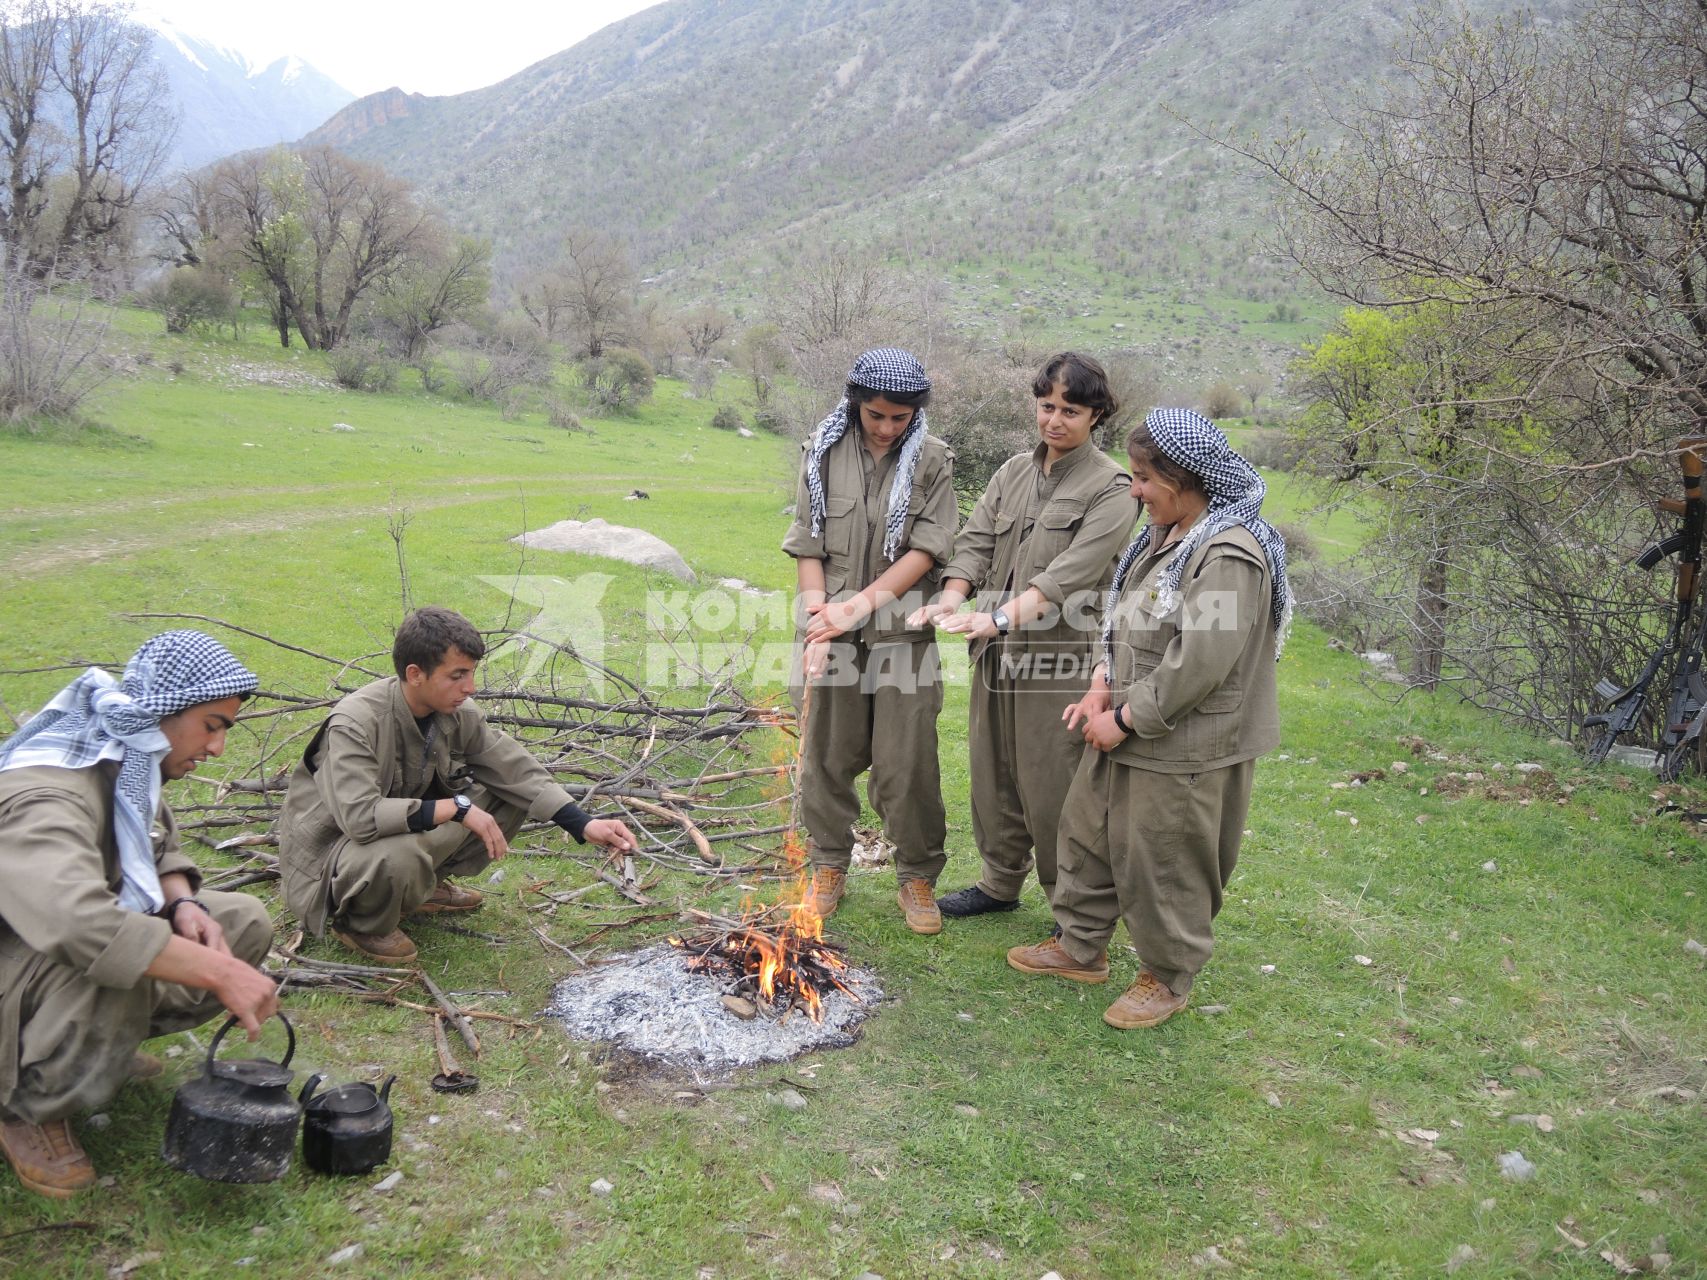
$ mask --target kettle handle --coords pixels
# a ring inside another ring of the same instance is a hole
[[[210,1070],[219,1044],[228,1031],[239,1023],[235,1016],[230,1016],[215,1036],[209,1048],[206,1063]],[[296,1046],[294,1030],[281,1009],[275,1015],[284,1024],[288,1037],[286,1054],[278,1065],[287,1066],[291,1060]]]
[[[397,1078],[394,1073],[386,1078],[379,1093],[380,1101],[388,1103],[389,1095],[391,1089]]]
[[[299,1105],[306,1107],[314,1091],[325,1078],[324,1074],[314,1073],[308,1080],[299,1094],[298,1099]]]

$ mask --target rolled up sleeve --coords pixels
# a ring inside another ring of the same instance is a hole
[[[808,442],[802,445],[802,459],[797,481],[794,518],[782,542],[782,550],[791,557],[821,559],[826,557],[821,528],[816,536],[811,531],[810,493],[806,478]]]
[[[907,549],[925,551],[937,566],[950,560],[955,548],[955,531],[958,515],[952,480],[953,472],[953,453],[949,451],[924,488],[921,508],[913,513],[914,517],[908,538]]]
[[[1224,626],[1182,628],[1172,639],[1157,666],[1129,688],[1126,695],[1127,721],[1135,737],[1156,739],[1172,731],[1180,719],[1222,686],[1234,669],[1257,622],[1258,594],[1264,575],[1263,567],[1241,555],[1222,554],[1207,560],[1192,581],[1182,606],[1186,618],[1199,616],[1195,601],[1210,592],[1227,592],[1237,604]]]
[[[82,973],[100,987],[133,988],[173,935],[165,920],[121,908],[108,880],[99,846],[101,824],[76,794],[44,788],[18,796],[4,808],[4,838],[0,840],[0,883],[7,885],[0,915],[26,945],[54,962]]]
[[[999,472],[976,503],[964,526],[955,539],[952,556],[943,571],[943,577],[966,580],[974,590],[980,589],[990,568],[995,546],[995,514],[999,506]]]

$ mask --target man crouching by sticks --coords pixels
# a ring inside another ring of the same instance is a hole
[[[379,963],[405,967],[417,960],[417,947],[398,926],[405,915],[471,911],[482,905],[481,893],[452,883],[450,877],[471,875],[508,852],[508,843],[526,819],[551,820],[578,840],[625,852],[638,846],[621,821],[589,818],[523,744],[491,727],[471,698],[485,643],[470,622],[451,610],[428,606],[409,614],[397,631],[392,655],[397,676],[380,679],[341,699],[310,743],[290,782],[279,827],[281,877],[286,900],[303,924],[318,937],[327,927],[348,947]]]
[[[106,1103],[129,1077],[159,1074],[160,1063],[136,1051],[144,1039],[201,1025],[225,1009],[254,1037],[277,1009],[277,987],[257,969],[273,939],[264,904],[242,893],[199,892],[201,875],[180,850],[176,824],[161,798],[162,783],[187,776],[201,760],[221,754],[243,698],[254,692],[258,681],[217,640],[182,629],[153,637],[131,658],[120,681],[95,667],[86,671],[0,747],[0,1071],[0,1147],[26,1188],[61,1199],[95,1182],[95,1168],[70,1129],[70,1114]]]

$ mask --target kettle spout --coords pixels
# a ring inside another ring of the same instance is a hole
[[[310,1076],[299,1094],[298,1103],[306,1108],[306,1106],[317,1087],[325,1078],[323,1074],[316,1073]]]
[[[388,1102],[390,1091],[397,1078],[394,1073],[386,1078],[379,1092],[379,1097],[381,1102]]]

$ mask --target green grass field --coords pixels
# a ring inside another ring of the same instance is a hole
[[[1699,787],[1661,789],[1633,771],[1587,771],[1569,748],[1519,735],[1440,697],[1384,698],[1356,659],[1301,624],[1280,667],[1284,745],[1259,766],[1249,836],[1192,1009],[1153,1032],[1114,1033],[1098,1017],[1136,967],[1121,933],[1110,988],[1086,988],[1012,972],[1005,948],[1044,936],[1051,921],[1034,886],[1016,914],[957,923],[928,940],[901,927],[890,870],[857,873],[832,929],[890,993],[855,1047],[738,1077],[724,1090],[617,1069],[548,1024],[537,1039],[487,1033],[478,1094],[442,1098],[426,1086],[436,1067],[423,1016],[323,995],[288,997],[307,1060],[345,1080],[396,1070],[397,1154],[387,1171],[344,1181],[293,1171],[280,1184],[230,1188],[173,1174],[157,1158],[171,1088],[195,1057],[180,1040],[164,1081],[127,1086],[83,1137],[108,1185],[68,1203],[42,1201],[0,1172],[0,1274],[56,1279],[124,1274],[329,1276],[942,1277],[1347,1276],[1605,1276],[1663,1246],[1675,1275],[1700,1274],[1707,1256],[1705,961],[1683,944],[1707,938],[1707,872],[1697,828],[1655,813],[1660,798],[1707,808]],[[96,414],[109,430],[74,441],[0,432],[2,702],[19,715],[65,682],[59,663],[119,659],[161,623],[125,619],[132,612],[209,614],[338,657],[383,651],[402,605],[394,527],[399,526],[413,600],[448,604],[493,627],[511,606],[493,579],[605,572],[613,655],[632,656],[646,637],[644,572],[587,558],[520,552],[508,538],[559,519],[598,516],[647,528],[676,545],[701,577],[789,587],[793,568],[778,550],[792,496],[790,445],[709,429],[713,407],[666,381],[644,412],[575,434],[408,390],[377,397],[334,390],[317,358],[244,341],[168,340],[128,313],[125,339],[148,360],[107,387]],[[485,1007],[531,1018],[571,963],[532,945],[516,871],[474,923],[509,946],[422,927],[417,938],[444,989],[501,991]],[[951,837],[946,889],[973,880],[963,684],[951,687],[940,726]],[[274,691],[324,692],[326,665],[239,634],[227,640]],[[565,892],[593,882],[582,861],[544,856],[527,862],[527,877]],[[653,891],[670,905],[723,906],[683,875]],[[240,731],[210,778],[250,766],[260,737]],[[1537,1167],[1530,1181],[1503,1179],[1497,1157],[1518,1149]],[[621,912],[601,888],[581,899],[589,926]],[[784,1078],[806,1087],[803,1111],[774,1100]],[[1301,519],[1295,495],[1277,483],[1275,512]],[[372,1187],[391,1168],[405,1176],[389,1194]]]

